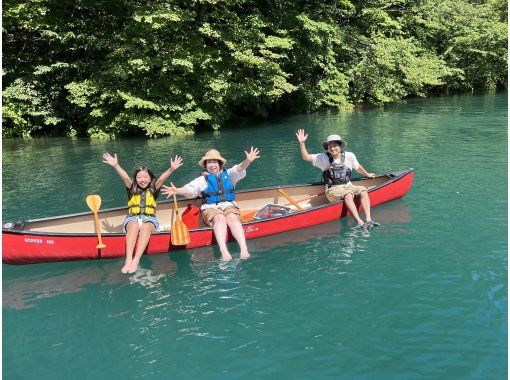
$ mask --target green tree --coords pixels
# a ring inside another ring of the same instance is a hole
[[[98,138],[138,135],[153,137],[176,134],[191,134],[200,126],[216,129],[237,116],[267,116],[272,110],[313,111],[324,108],[347,109],[360,102],[382,105],[398,101],[409,96],[423,96],[430,91],[490,89],[507,86],[507,6],[505,0],[425,0],[415,1],[401,0],[321,1],[299,0],[197,0],[193,1],[165,0],[144,1],[122,0],[28,0],[24,2],[5,0],[3,10],[4,65],[3,70],[3,136],[76,135]]]

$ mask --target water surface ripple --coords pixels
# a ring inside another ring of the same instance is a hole
[[[94,192],[102,196],[104,208],[125,204],[123,184],[101,160],[102,151],[118,152],[122,165],[129,171],[142,162],[159,174],[166,169],[170,156],[181,153],[186,165],[171,178],[179,186],[200,174],[197,162],[206,150],[215,147],[233,164],[244,160],[244,150],[257,145],[263,157],[252,165],[238,187],[243,188],[318,181],[321,172],[301,160],[294,132],[300,127],[309,132],[308,149],[317,152],[325,135],[340,133],[368,171],[383,172],[411,167],[416,171],[414,186],[406,197],[374,209],[374,217],[382,226],[367,233],[356,229],[351,218],[248,242],[252,259],[221,263],[217,246],[142,258],[142,269],[130,277],[120,274],[121,260],[43,264],[28,266],[3,266],[3,366],[5,378],[76,379],[174,378],[217,379],[287,378],[300,379],[344,378],[349,379],[505,379],[507,372],[507,94],[443,97],[411,101],[392,108],[346,114],[324,113],[284,117],[264,122],[239,121],[239,127],[188,137],[175,137],[156,140],[126,139],[105,142],[59,139],[3,140],[3,220],[32,218],[86,211],[85,196]],[[237,244],[230,244],[234,257],[239,257]]]

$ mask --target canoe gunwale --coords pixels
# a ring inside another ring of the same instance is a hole
[[[325,203],[325,204],[301,210],[296,210],[290,214],[280,216],[262,220],[252,220],[252,221],[243,223],[243,225],[248,225],[263,222],[276,220],[284,218],[287,218],[291,216],[305,214],[305,213],[317,210],[339,204],[344,202],[344,199],[333,202]],[[366,190],[370,193],[376,191],[385,187],[401,179],[414,170],[415,169],[410,168],[397,172],[392,172],[378,175],[373,179],[389,176],[392,178],[388,180],[373,188]],[[266,190],[278,188],[287,188],[303,186],[311,185],[309,186],[324,185],[320,182],[301,185],[290,185],[278,187],[271,187]],[[367,179],[366,177],[361,177],[359,178],[355,178],[350,182],[355,182],[360,180]],[[401,175],[391,177],[395,173],[399,173]],[[206,229],[212,229],[211,227]]]
[[[86,237],[97,236],[96,233],[76,233],[54,232],[40,232],[23,229],[9,228],[2,227],[2,233],[21,235],[68,237]],[[283,219],[311,212],[336,205],[344,201],[339,199],[338,201],[317,206],[301,210],[296,210],[290,214],[280,216],[261,220],[253,220],[242,224],[247,226],[257,224]],[[388,180],[366,191],[370,193],[377,191],[401,179],[414,171],[413,167],[399,171],[395,171],[378,175],[373,179],[384,177],[390,177]],[[284,189],[290,188],[323,185],[321,182],[310,182],[312,183],[293,184],[277,186],[271,186],[252,189],[246,189],[237,191],[237,193],[247,193],[271,190],[279,188]],[[66,219],[76,217],[93,215],[90,211],[83,212],[21,221],[27,225],[32,223]],[[121,206],[102,210],[101,209],[100,214],[122,210],[125,210],[126,206]],[[200,227],[202,228],[189,229],[190,233],[204,231],[212,230],[212,227]],[[102,236],[116,237],[125,235],[125,233],[104,233],[103,231]],[[169,234],[170,231],[155,231],[151,235],[158,235]],[[369,179],[365,177],[352,178],[352,182],[356,182]],[[199,197],[190,199],[183,197],[178,197],[177,201],[201,199]],[[169,203],[173,200],[164,200],[157,203]],[[3,225],[10,222],[6,221]]]

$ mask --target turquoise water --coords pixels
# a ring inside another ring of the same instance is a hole
[[[252,259],[222,264],[216,246],[142,258],[142,270],[131,276],[120,274],[121,260],[41,264],[28,266],[3,266],[3,371],[5,379],[91,379],[162,378],[231,379],[274,378],[314,379],[331,378],[366,379],[503,379],[507,377],[507,171],[507,95],[443,97],[411,101],[390,109],[355,112],[348,114],[325,113],[293,116],[265,122],[240,122],[240,128],[188,137],[155,140],[127,139],[110,142],[92,142],[81,139],[3,140],[3,220],[24,219],[86,211],[85,195],[101,194],[104,208],[125,204],[123,185],[112,169],[100,161],[104,150],[118,153],[122,166],[129,172],[141,162],[161,174],[172,155],[182,154],[186,165],[170,177],[179,186],[200,174],[196,163],[205,151],[215,146],[231,164],[240,162],[251,145],[261,148],[261,159],[252,164],[240,188],[319,181],[320,171],[300,159],[295,131],[303,127],[309,134],[307,145],[310,152],[317,152],[324,137],[339,132],[366,170],[379,173],[412,167],[416,170],[414,185],[406,197],[374,209],[374,218],[383,225],[367,234],[355,229],[351,218],[285,234],[249,241]],[[234,257],[239,255],[237,244],[229,244]]]

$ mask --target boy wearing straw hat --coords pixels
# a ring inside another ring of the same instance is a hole
[[[325,194],[329,201],[332,202],[343,200],[348,209],[356,220],[359,226],[364,229],[369,229],[379,224],[371,220],[370,201],[367,190],[364,186],[356,186],[352,184],[350,180],[351,172],[353,168],[358,172],[368,178],[374,178],[376,174],[367,172],[358,162],[355,155],[351,152],[344,151],[347,144],[339,135],[330,135],[322,144],[323,149],[327,151],[319,154],[309,154],[306,148],[305,142],[308,136],[303,129],[299,129],[296,134],[300,147],[300,151],[303,159],[310,162],[323,171],[323,177],[326,185]],[[354,201],[354,196],[359,196],[361,205],[366,217],[366,223],[361,219]]]
[[[203,197],[204,203],[201,207],[203,223],[212,227],[223,258],[226,262],[232,258],[226,246],[225,238],[227,233],[227,228],[230,228],[232,234],[240,246],[240,258],[245,259],[250,257],[247,247],[244,232],[240,218],[240,210],[235,201],[235,184],[246,176],[246,169],[255,159],[259,158],[259,149],[251,147],[250,152],[245,151],[246,159],[241,163],[227,170],[223,169],[226,161],[216,149],[208,150],[198,163],[205,171],[204,175],[197,178],[180,188],[163,186],[161,193],[167,195],[179,194],[189,198]]]

